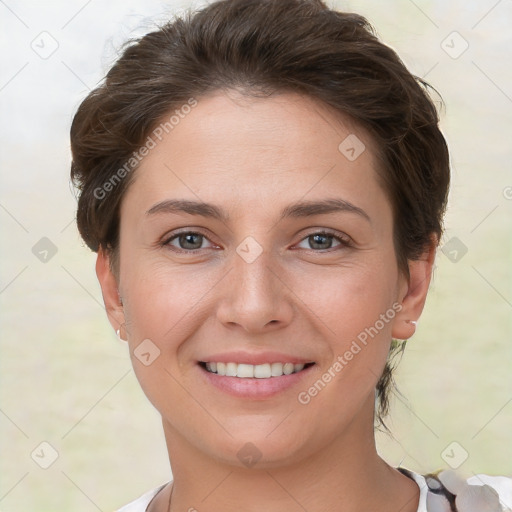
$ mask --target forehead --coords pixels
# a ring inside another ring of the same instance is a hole
[[[369,195],[383,195],[377,180],[374,142],[366,132],[349,118],[333,111],[324,104],[304,95],[289,93],[263,98],[246,96],[233,91],[215,93],[198,99],[195,107],[186,109],[178,116],[175,109],[161,121],[159,139],[153,135],[155,145],[144,158],[136,172],[134,182],[123,202],[150,208],[156,201],[176,197],[219,203],[228,200],[233,209],[245,209],[265,203],[270,211],[277,202],[296,201],[302,198],[312,199],[340,194],[353,203],[370,203]],[[166,123],[174,113],[173,124]]]

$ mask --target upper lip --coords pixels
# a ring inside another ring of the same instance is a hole
[[[200,360],[200,362],[222,362],[227,363],[232,362],[240,364],[245,364],[258,365],[268,363],[285,363],[304,364],[313,362],[314,360],[293,355],[270,351],[249,353],[249,352],[234,351],[232,352],[225,352],[211,355]]]

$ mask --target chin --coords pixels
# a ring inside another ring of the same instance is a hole
[[[273,433],[270,429],[242,428],[231,437],[227,434],[220,439],[203,439],[199,450],[209,453],[211,458],[221,461],[227,465],[241,468],[245,467],[250,470],[269,469],[294,464],[316,451],[319,447],[313,446],[314,441],[308,442],[303,428],[292,428],[288,425],[277,428]],[[281,432],[277,431],[281,428]]]

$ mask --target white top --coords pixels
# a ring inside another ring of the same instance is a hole
[[[457,512],[474,511],[475,500],[484,499],[488,512],[512,512],[512,478],[501,476],[492,476],[479,474],[467,479],[468,486],[485,486],[487,493],[482,493],[475,497],[474,488],[468,493],[464,493],[460,488],[456,495],[461,498],[456,500]],[[417,484],[420,491],[419,504],[417,512],[451,512],[450,506],[444,493],[440,494],[439,489],[441,485],[438,480],[429,479],[427,484],[426,478],[419,474],[403,468],[397,468],[403,473],[413,479]],[[115,512],[146,512],[151,501],[166,484],[154,488]],[[444,483],[453,491],[453,487],[443,479]],[[469,500],[464,500],[465,496],[469,496]],[[427,510],[427,502],[429,507]]]

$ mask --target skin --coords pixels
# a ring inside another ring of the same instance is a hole
[[[377,179],[374,143],[365,131],[315,100],[291,92],[267,98],[249,98],[231,90],[198,98],[198,105],[144,158],[121,205],[119,276],[111,272],[108,253],[99,251],[96,268],[111,325],[127,340],[136,376],[149,400],[161,414],[174,481],[171,510],[228,511],[356,511],[367,510],[416,512],[420,493],[416,484],[383,461],[376,452],[373,423],[375,386],[384,366],[392,337],[404,340],[412,336],[426,299],[435,253],[436,240],[420,260],[409,262],[410,281],[399,271],[392,239],[393,223],[391,205]],[[196,362],[206,356],[230,350],[258,351],[275,350],[303,357],[316,363],[301,383],[270,398],[259,400],[232,397],[206,383]],[[298,403],[297,394],[313,385],[348,349],[354,339],[397,303],[402,307],[355,357],[307,404]],[[279,220],[280,209],[299,200],[334,198],[342,198],[367,212],[370,220],[349,211]],[[212,202],[230,213],[229,222],[188,214],[145,214],[157,202],[173,198]],[[337,148],[349,134],[355,134],[367,148],[355,161],[349,161]],[[235,249],[250,235],[264,250],[251,264],[238,255]],[[145,338],[159,348],[161,354],[147,367],[133,353]],[[262,458],[249,469],[236,455],[248,441],[256,446]],[[348,247],[331,237],[316,243],[310,236],[326,228],[352,240]],[[147,510],[165,512],[171,488],[169,484],[154,499]],[[182,227],[205,235],[192,240],[165,242]]]

